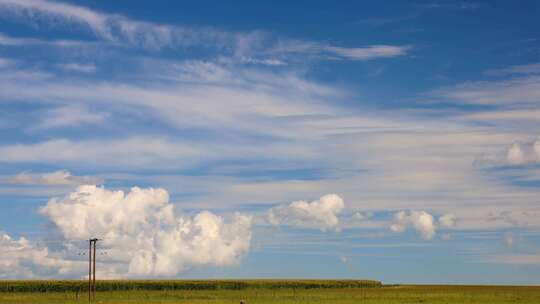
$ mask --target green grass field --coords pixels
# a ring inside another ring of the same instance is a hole
[[[160,281],[161,286],[170,287],[176,282],[181,288],[156,290],[160,285],[151,281],[138,281],[131,290],[103,291],[103,286],[96,296],[96,303],[233,303],[238,303],[243,299],[247,304],[254,303],[373,303],[381,304],[400,303],[484,303],[488,304],[509,303],[526,303],[535,304],[540,303],[540,286],[531,287],[519,286],[461,286],[419,285],[399,285],[395,286],[367,285],[352,287],[335,287],[350,281],[266,281],[256,280],[254,281]],[[0,293],[0,303],[88,303],[88,295],[84,290],[78,291],[69,290],[61,291],[8,291],[4,288]],[[192,282],[197,282],[205,288],[186,288],[186,286],[194,286]],[[121,281],[124,289],[129,285],[129,281]],[[228,284],[222,282],[242,282],[242,285]],[[11,282],[0,282],[0,286],[5,286]],[[29,286],[35,286],[36,282],[28,282]],[[49,281],[48,286],[54,286]]]

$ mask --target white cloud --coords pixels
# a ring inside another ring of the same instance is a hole
[[[435,236],[436,232],[436,224],[432,215],[424,211],[411,211],[407,212],[401,211],[394,214],[393,224],[389,228],[394,232],[401,233],[405,232],[409,228],[413,228],[423,239],[427,240],[431,239]]]
[[[459,103],[494,105],[516,105],[523,104],[538,105],[540,102],[540,75],[529,75],[527,76],[517,77],[504,80],[492,81],[486,81],[470,82],[455,86],[442,88],[429,94],[436,97],[441,97],[447,101]]]
[[[44,46],[42,45],[61,47],[81,47],[86,45],[90,45],[92,43],[74,40],[46,40],[33,38],[21,37],[14,37],[10,36],[0,33],[0,45],[9,46],[32,46],[39,45]],[[2,1],[0,0],[0,6],[2,5]]]
[[[13,184],[22,184],[45,185],[73,185],[90,184],[94,185],[103,183],[102,179],[96,177],[86,176],[73,176],[69,171],[65,170],[56,171],[47,173],[35,174],[24,172],[18,174],[12,177],[7,179],[6,181]]]
[[[339,258],[342,263],[345,264],[349,264],[351,261],[349,257],[345,256],[340,256]]]
[[[504,149],[505,150],[493,151],[489,153],[484,153],[477,157],[476,162],[481,165],[493,166],[504,165],[513,165],[520,166],[540,162],[540,136],[535,140],[526,140],[516,141],[509,146]]]
[[[536,109],[518,109],[512,110],[498,109],[500,110],[486,111],[463,115],[463,119],[469,120],[485,122],[493,124],[496,123],[502,125],[502,123],[507,122],[515,123],[516,122],[521,123],[529,121],[535,124],[540,118],[540,110]]]
[[[338,215],[341,213],[345,206],[343,201],[337,194],[328,194],[315,201],[310,202],[302,201],[296,201],[289,204],[285,204],[274,207],[268,210],[266,215],[269,223],[276,226],[280,225],[313,228],[324,230],[337,228],[339,221]]]
[[[78,72],[83,73],[92,73],[96,71],[96,66],[92,64],[71,63],[70,63],[67,63],[63,64],[59,64],[58,66],[63,69],[70,71]]]
[[[226,46],[233,45],[240,39],[248,39],[250,35],[228,33],[214,29],[208,28],[197,29],[184,27],[178,27],[134,20],[118,14],[109,14],[72,4],[52,1],[34,0],[29,1],[9,0],[0,0],[0,5],[4,10],[4,18],[16,18],[34,21],[38,20],[46,22],[53,20],[55,26],[61,25],[60,21],[71,26],[75,25],[89,30],[99,38],[114,44],[121,44],[144,47],[148,49],[157,50],[169,46],[182,46],[205,45],[211,44],[225,48]],[[14,43],[23,43],[28,41],[12,41]],[[8,15],[8,11],[14,13]]]
[[[370,45],[363,47],[354,47],[350,48],[312,42],[288,40],[280,43],[273,49],[271,53],[286,53],[308,54],[336,59],[358,60],[362,61],[402,56],[408,53],[413,48],[408,45],[399,46],[389,45]]]
[[[0,45],[15,46],[26,45],[30,45],[41,44],[42,42],[41,40],[32,38],[19,38],[13,37],[0,33]]]
[[[94,237],[101,238],[100,245],[108,248],[112,259],[103,258],[103,263],[119,264],[124,267],[116,267],[119,276],[173,276],[193,266],[202,265],[228,266],[238,263],[240,258],[249,251],[251,238],[251,216],[235,214],[229,222],[224,218],[207,211],[203,211],[191,217],[177,215],[166,191],[162,189],[149,189],[132,188],[130,192],[112,191],[100,187],[85,185],[61,199],[52,199],[39,211],[53,223],[61,235],[67,240],[82,240]]]
[[[534,143],[533,146],[534,151],[538,159],[540,160],[540,136],[539,136]]]
[[[274,161],[289,162],[295,159],[300,162],[316,158],[316,153],[309,147],[294,144],[290,145],[268,143],[257,146],[241,145],[236,145],[225,142],[213,142],[182,140],[177,140],[155,137],[135,137],[128,138],[96,140],[74,141],[63,139],[59,139],[30,144],[0,145],[0,163],[10,163],[25,162],[29,163],[44,162],[62,165],[67,164],[81,166],[118,167],[140,167],[151,166],[155,168],[178,168],[219,159],[226,159],[233,160],[247,157],[263,159],[271,155]]]
[[[49,255],[49,250],[45,247],[36,246],[25,238],[13,239],[7,234],[0,232],[0,279],[13,279],[54,278],[61,276],[72,275],[74,270],[80,270],[84,269],[84,264],[66,260]]]
[[[66,21],[77,22],[86,24],[96,32],[108,38],[112,38],[111,30],[106,16],[80,6],[73,5],[59,2],[35,0],[26,1],[14,0],[1,0],[0,3],[6,10],[16,10],[20,15],[27,14],[31,11],[29,15],[33,18],[39,17],[32,14],[36,12],[66,19]]]
[[[490,257],[485,261],[492,263],[502,264],[521,265],[540,265],[540,252],[535,254],[507,254],[495,255]]]
[[[507,159],[509,163],[514,165],[519,164],[523,164],[527,162],[523,149],[520,143],[513,143],[510,147],[507,152]]]
[[[449,214],[445,214],[439,217],[438,222],[439,226],[443,228],[452,228],[456,226],[456,217],[454,214],[448,213]]]
[[[110,14],[67,3],[39,0],[24,1],[16,0],[0,0],[0,5],[7,11],[15,12],[3,17],[47,20],[53,18],[56,22],[59,18],[66,23],[87,27],[100,38],[114,44],[123,44],[139,46],[153,50],[157,50],[167,47],[173,47],[200,46],[220,49],[224,51],[232,50],[231,55],[244,62],[268,65],[282,65],[286,63],[279,58],[272,58],[276,55],[289,55],[293,53],[299,53],[338,57],[342,59],[357,60],[367,60],[400,56],[404,54],[412,47],[408,46],[374,45],[358,48],[347,48],[310,42],[294,41],[283,39],[276,39],[285,43],[275,48],[275,37],[267,33],[257,31],[242,33],[227,32],[208,27],[202,28],[181,27],[136,20],[117,14]],[[5,44],[18,45],[22,44],[37,43],[37,40],[5,39]],[[271,58],[257,58],[261,54],[270,54]]]
[[[357,221],[362,221],[370,218],[374,215],[370,212],[354,212],[351,217],[352,220]]]
[[[31,127],[32,130],[41,129],[45,129],[72,126],[103,123],[109,116],[109,113],[89,111],[87,108],[80,106],[62,106],[46,112],[42,121]]]
[[[0,69],[10,67],[14,65],[16,61],[10,59],[2,58],[0,56]]]
[[[409,46],[403,46],[381,45],[372,45],[367,47],[359,48],[348,48],[332,46],[327,46],[323,49],[331,54],[338,55],[343,58],[353,60],[369,60],[381,58],[395,57],[404,55],[412,48]]]
[[[287,65],[287,63],[281,60],[277,59],[260,59],[249,57],[245,57],[240,59],[241,62],[249,64],[257,64],[271,66],[282,66]]]
[[[282,123],[289,117],[308,117],[314,115],[327,115],[335,113],[339,110],[324,103],[325,98],[340,98],[341,93],[333,88],[303,79],[292,73],[279,74],[248,69],[236,69],[207,62],[191,61],[169,67],[164,66],[160,71],[147,71],[144,85],[135,85],[116,82],[76,81],[67,78],[45,77],[33,74],[14,74],[14,70],[0,73],[0,99],[5,100],[33,101],[53,105],[57,104],[96,108],[109,107],[113,104],[125,112],[151,114],[176,127],[182,128],[191,127],[208,129],[231,130],[265,133],[269,135],[282,135],[291,134],[290,129]],[[177,83],[163,84],[163,77],[177,81]]]
[[[505,68],[499,69],[495,69],[486,71],[486,74],[492,76],[501,76],[517,74],[539,74],[540,72],[540,63],[531,63],[533,64],[519,65],[513,66]]]

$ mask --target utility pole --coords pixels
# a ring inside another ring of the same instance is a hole
[[[97,238],[92,238],[94,239],[89,239],[89,274],[88,278],[89,278],[88,292],[89,302],[95,299],[96,283],[96,244],[98,240]]]
[[[93,300],[95,300],[96,284],[96,247],[97,239],[94,239],[93,257],[93,284],[92,282],[93,288],[92,292]]]
[[[91,278],[92,280],[92,248],[93,242],[91,238],[89,241],[89,255],[88,253],[89,259],[89,269],[88,276],[89,280],[88,285],[88,297],[89,303],[91,300],[91,296],[92,282]]]

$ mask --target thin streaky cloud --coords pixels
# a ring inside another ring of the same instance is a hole
[[[292,46],[298,42],[285,42],[290,46],[275,48],[275,37],[267,33],[259,31],[247,32],[228,32],[213,28],[181,27],[136,20],[117,14],[109,14],[92,10],[84,7],[60,2],[37,0],[26,1],[14,0],[0,0],[0,5],[7,11],[13,11],[17,13],[15,17],[3,14],[5,18],[43,18],[52,17],[61,18],[67,23],[74,23],[86,26],[98,37],[114,44],[124,44],[141,47],[151,50],[159,50],[163,48],[190,47],[201,47],[217,48],[223,51],[232,48],[232,55],[241,59],[250,58],[249,62],[276,65],[281,65],[282,60],[273,58],[256,58],[255,54],[267,52],[271,49],[270,55],[278,49],[284,56],[297,52],[326,56],[331,56],[351,60],[367,60],[400,56],[408,52],[411,46],[371,45],[363,47],[345,47],[300,41],[300,45]],[[32,44],[40,43],[39,40],[27,38],[14,38],[4,37],[4,43],[13,45]],[[38,15],[27,13],[35,11]]]
[[[59,170],[59,171],[40,173],[22,172],[14,176],[5,179],[3,181],[11,184],[30,185],[76,185],[91,184],[95,185],[103,183],[103,179],[97,177],[89,176],[78,176],[72,175],[70,171],[64,170]]]

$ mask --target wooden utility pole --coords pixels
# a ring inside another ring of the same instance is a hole
[[[92,248],[93,242],[91,238],[89,241],[89,255],[88,253],[89,259],[89,265],[88,280],[89,278],[88,287],[88,300],[91,301],[92,280]]]
[[[89,277],[88,275],[89,280],[88,291],[89,301],[91,301],[95,299],[96,284],[96,244],[98,240],[97,238],[92,238],[94,239],[89,239]]]
[[[92,292],[93,296],[93,300],[95,300],[96,284],[96,247],[97,239],[94,239],[93,257],[93,284],[92,282],[93,288]]]

